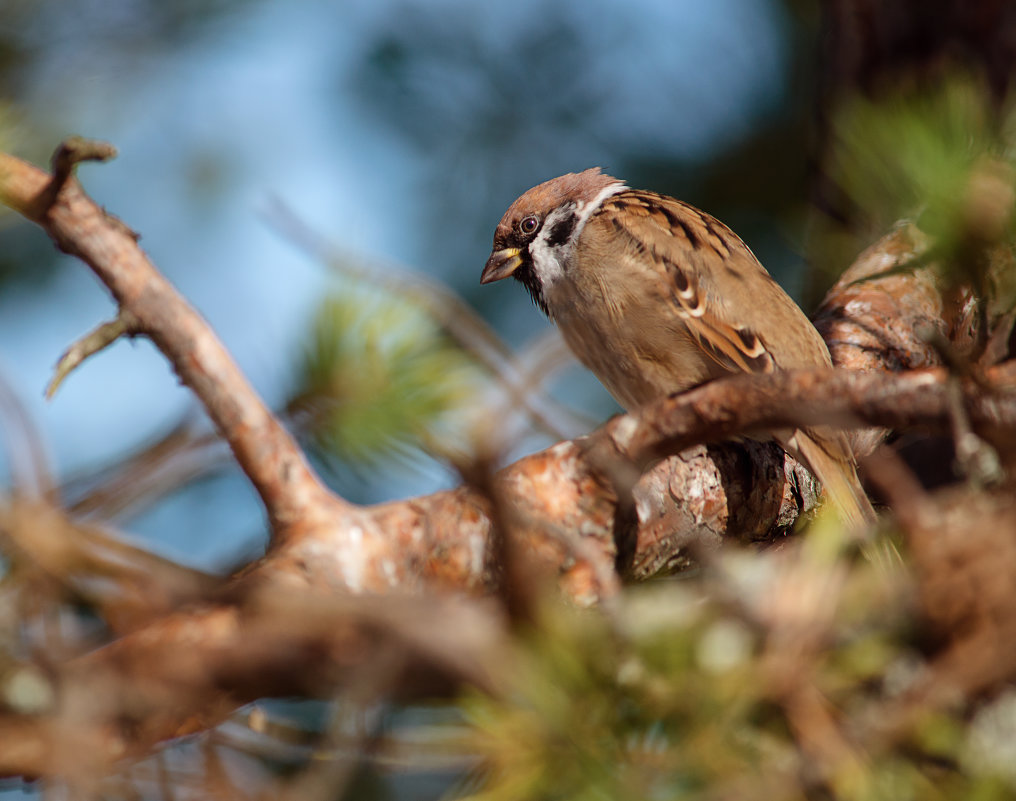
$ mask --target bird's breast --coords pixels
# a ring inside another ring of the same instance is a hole
[[[621,405],[628,409],[705,382],[722,374],[722,370],[698,347],[681,318],[673,313],[667,300],[644,290],[646,281],[629,282],[628,286],[604,280],[604,276],[587,272],[581,275],[571,274],[569,281],[556,283],[548,292],[548,301],[554,319],[568,345],[580,362],[592,371]]]

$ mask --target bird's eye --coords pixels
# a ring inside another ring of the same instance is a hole
[[[535,232],[540,222],[536,216],[527,216],[519,222],[518,227],[521,233],[529,235]]]

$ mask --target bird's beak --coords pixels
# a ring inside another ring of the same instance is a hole
[[[482,285],[509,277],[522,263],[519,248],[506,248],[492,253],[485,266],[480,279]]]

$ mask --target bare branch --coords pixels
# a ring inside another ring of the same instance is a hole
[[[54,177],[12,156],[0,153],[0,201],[42,226],[62,250],[83,260],[107,286],[123,311],[130,314],[170,361],[183,382],[195,392],[261,497],[277,537],[291,536],[290,527],[307,523],[308,507],[330,506],[338,514],[349,506],[326,490],[311,470],[296,443],[261,401],[206,323],[156,270],[138,245],[129,229],[94,203],[66,170]],[[72,143],[62,146],[55,160],[61,166],[101,152]]]
[[[60,358],[55,368],[53,377],[45,390],[45,396],[51,400],[62,381],[86,359],[109,346],[122,336],[139,333],[139,323],[129,312],[123,311],[113,320],[102,324],[70,346]]]
[[[766,375],[737,376],[716,381],[648,406],[632,414],[617,416],[588,438],[587,451],[594,464],[608,464],[621,459],[639,466],[698,442],[722,441],[738,434],[828,424],[844,428],[871,427],[900,428],[923,426],[948,430],[954,415],[950,377],[942,367],[899,374],[829,370],[787,371]],[[974,429],[989,432],[1016,427],[1016,393],[1009,379],[1012,362],[993,373],[1001,379],[993,392],[985,393],[979,383],[967,382],[963,392],[963,405]]]
[[[70,177],[76,165],[84,161],[93,161],[104,162],[115,158],[118,154],[117,150],[112,144],[79,136],[73,136],[66,139],[56,150],[52,158],[53,181],[55,186],[59,187]]]

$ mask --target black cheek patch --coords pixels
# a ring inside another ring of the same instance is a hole
[[[519,281],[526,288],[536,305],[549,317],[549,310],[543,294],[542,286],[533,269],[532,262],[527,256],[513,274],[513,278]]]
[[[555,223],[548,233],[547,240],[547,244],[551,247],[558,247],[565,244],[571,236],[578,221],[578,215],[571,214],[563,219]]]

